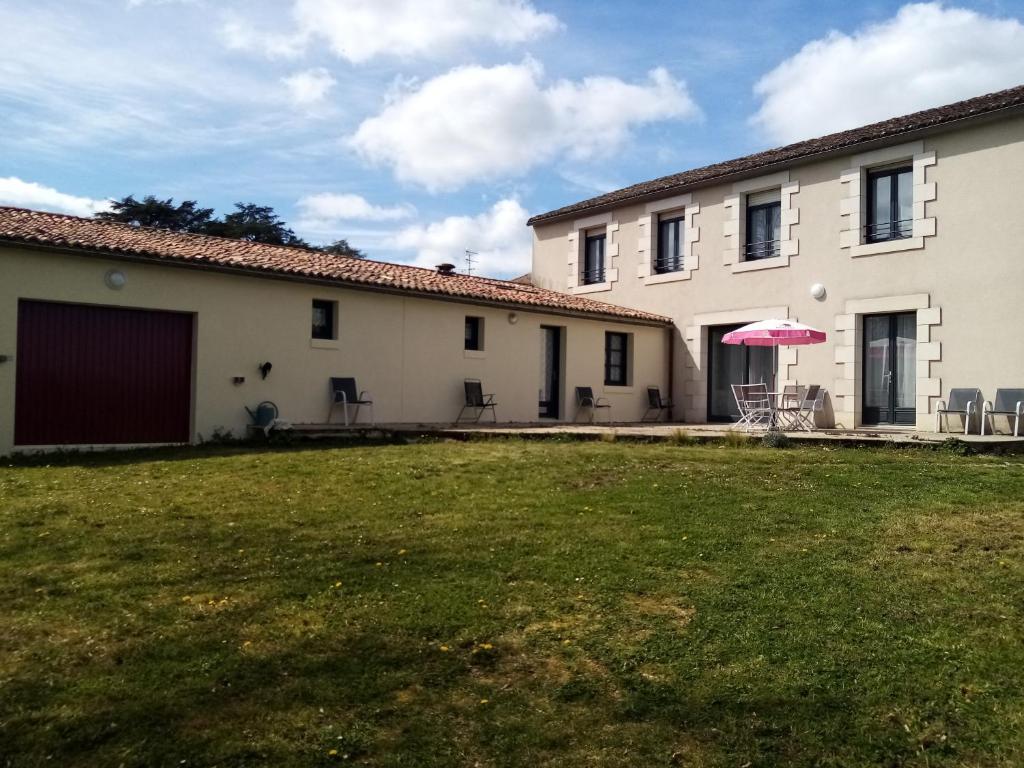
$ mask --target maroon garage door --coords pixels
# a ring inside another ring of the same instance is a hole
[[[19,304],[16,362],[15,444],[21,445],[104,444],[184,442],[189,440],[191,395],[192,321],[191,314],[21,300]]]

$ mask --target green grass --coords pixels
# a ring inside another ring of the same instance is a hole
[[[268,451],[227,448],[111,457],[55,458],[52,465],[0,466],[0,766],[673,766],[1020,766],[1024,762],[1024,464],[1021,459],[919,451],[731,448],[707,446],[499,441]]]

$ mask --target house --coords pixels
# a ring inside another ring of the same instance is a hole
[[[532,217],[535,240],[531,279],[535,286],[669,316],[675,325],[671,377],[677,417],[689,422],[728,420],[736,415],[729,384],[770,380],[772,350],[722,345],[721,336],[738,325],[769,318],[794,319],[829,332],[827,344],[779,350],[778,383],[820,384],[829,390],[829,420],[839,426],[892,425],[933,429],[937,403],[952,387],[978,387],[991,400],[997,387],[1024,387],[1024,360],[1015,337],[1024,297],[1024,224],[1020,188],[1024,178],[1024,86],[641,183]]]
[[[820,384],[830,393],[826,420],[846,429],[875,424],[931,429],[939,398],[952,387],[979,387],[990,398],[997,387],[1024,387],[1024,364],[1014,338],[1024,288],[1023,225],[1018,188],[1024,178],[1024,87],[1020,87],[634,185],[535,216],[531,273],[508,281],[328,255],[308,250],[157,230],[13,208],[0,208],[0,453],[56,447],[193,442],[220,429],[241,433],[249,420],[245,408],[269,399],[292,422],[323,422],[328,414],[331,376],[351,376],[373,396],[378,423],[451,423],[463,405],[463,379],[478,378],[497,396],[501,421],[524,423],[575,418],[574,387],[589,386],[610,401],[616,421],[640,420],[651,385],[674,397],[676,419],[698,423],[735,418],[730,384],[770,380],[776,364],[769,349],[724,346],[722,335],[741,324],[768,318],[794,319],[829,331],[825,345],[780,349],[776,384]]]
[[[278,405],[282,419],[323,424],[330,404],[330,376],[351,376],[372,395],[378,423],[452,423],[464,402],[463,379],[477,377],[496,398],[498,419],[513,422],[572,418],[575,404],[565,399],[575,386],[601,387],[608,363],[624,384],[604,389],[617,420],[638,420],[644,409],[644,384],[665,388],[670,322],[660,315],[526,284],[456,274],[446,267],[434,270],[333,256],[303,249],[165,231],[14,208],[0,208],[0,454],[62,446],[117,446],[198,441],[220,429],[243,435],[249,419],[246,409],[268,399]]]

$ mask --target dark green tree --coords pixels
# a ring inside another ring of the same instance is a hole
[[[97,213],[96,218],[142,226],[160,228],[180,232],[203,232],[213,219],[213,208],[200,208],[195,200],[186,200],[176,205],[173,198],[159,199],[152,195],[147,195],[140,201],[135,199],[132,194],[111,203],[111,210]]]
[[[270,206],[261,206],[251,203],[235,203],[236,210],[220,219],[209,222],[203,231],[208,234],[266,244],[289,245],[309,248],[309,244],[295,234]]]
[[[316,247],[316,250],[333,255],[359,259],[366,258],[366,255],[360,250],[352,246],[344,239],[339,239],[329,244]]]

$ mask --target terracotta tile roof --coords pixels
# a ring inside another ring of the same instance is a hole
[[[884,143],[887,139],[900,137],[908,133],[937,127],[963,120],[977,118],[1024,105],[1024,85],[1009,89],[824,136],[640,183],[534,216],[527,223],[531,225],[561,219],[592,209],[609,207],[635,200],[651,198],[717,183],[724,178],[778,165],[789,164],[823,154],[849,149],[868,143]]]
[[[270,245],[212,236],[180,233],[52,213],[0,206],[0,242],[42,246],[180,265],[237,270],[268,276],[303,278],[336,283],[340,285],[445,297],[499,305],[662,324],[671,323],[667,317],[510,281],[455,274],[443,275],[431,269],[337,256],[295,247]]]

